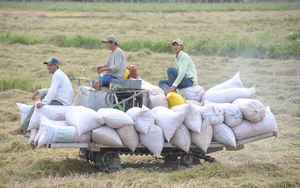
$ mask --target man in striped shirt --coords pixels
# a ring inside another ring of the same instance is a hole
[[[43,64],[47,65],[47,69],[52,76],[52,79],[50,88],[46,88],[35,91],[32,96],[32,100],[35,100],[37,95],[40,95],[41,99],[41,101],[36,103],[30,110],[28,115],[19,128],[16,129],[8,132],[11,134],[14,135],[22,135],[26,133],[29,125],[30,119],[34,111],[35,107],[38,109],[42,108],[45,105],[63,105],[67,106],[72,104],[74,97],[73,89],[70,81],[66,74],[60,70],[58,61],[56,58],[52,57],[47,61],[43,62]]]

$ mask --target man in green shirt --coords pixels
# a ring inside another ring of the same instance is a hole
[[[165,91],[165,94],[175,91],[176,88],[180,89],[196,85],[198,85],[198,82],[196,69],[194,63],[188,54],[182,51],[183,45],[181,40],[179,39],[175,39],[172,43],[172,47],[175,53],[174,57],[175,63],[176,61],[177,68],[169,66],[167,70],[168,80],[159,80],[158,85],[161,88]]]

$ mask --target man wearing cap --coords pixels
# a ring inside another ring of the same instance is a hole
[[[162,88],[165,92],[165,94],[172,92],[177,88],[180,89],[188,87],[195,85],[198,85],[198,82],[196,69],[194,63],[188,54],[182,51],[183,47],[182,41],[180,39],[176,39],[172,41],[172,48],[175,53],[174,57],[175,63],[176,61],[177,68],[173,67],[168,67],[167,72],[168,80],[159,80],[158,84],[160,88]]]
[[[118,47],[118,42],[116,37],[112,35],[110,35],[105,38],[107,39],[102,39],[102,42],[107,44],[106,45],[107,49],[110,50],[106,61],[104,65],[102,66],[98,66],[97,65],[96,70],[99,74],[105,71],[106,71],[106,75],[100,76],[96,79],[93,82],[93,88],[97,90],[100,90],[102,86],[108,86],[110,82],[111,78],[119,78],[121,79],[126,69],[126,60],[124,52]]]
[[[57,59],[53,57],[46,61],[42,63],[46,65],[47,65],[47,69],[52,76],[52,79],[50,88],[46,88],[35,91],[32,96],[32,100],[35,100],[37,95],[41,95],[41,101],[36,103],[30,110],[28,115],[19,128],[16,129],[8,132],[11,134],[14,135],[21,135],[26,133],[29,125],[30,119],[34,111],[35,107],[38,109],[42,108],[45,105],[65,105],[67,106],[72,104],[74,96],[73,89],[70,81],[66,74],[59,69],[59,63]]]

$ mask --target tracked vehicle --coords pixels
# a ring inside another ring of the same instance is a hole
[[[145,169],[157,171],[168,171],[178,169],[181,165],[187,168],[206,162],[215,162],[214,158],[208,155],[212,153],[224,150],[229,151],[239,150],[244,148],[244,144],[275,136],[273,132],[237,141],[235,148],[227,146],[221,143],[214,141],[212,141],[206,152],[195,145],[191,144],[189,153],[180,149],[171,143],[165,141],[163,149],[159,158],[155,157],[148,148],[141,144],[139,144],[134,152],[125,146],[109,146],[93,142],[89,143],[55,143],[47,144],[47,148],[78,148],[80,159],[88,162],[92,165],[100,170],[98,171],[110,173],[128,168],[141,169]],[[141,80],[122,80],[112,79],[110,87],[106,88],[103,88],[99,91],[94,90],[91,85],[91,81],[89,78],[79,77],[78,82],[78,86],[76,90],[75,105],[85,106],[96,111],[100,108],[116,108],[125,111],[132,107],[142,107],[142,105],[149,106],[149,97],[146,89],[141,89]],[[134,162],[121,161],[122,155],[129,159],[139,157],[143,159],[147,155],[146,160],[138,160]],[[88,86],[82,86],[83,82],[88,83]],[[24,137],[25,142],[28,138]]]

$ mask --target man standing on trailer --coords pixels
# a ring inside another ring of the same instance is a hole
[[[106,61],[104,65],[102,66],[97,66],[96,69],[97,73],[99,74],[105,71],[106,71],[106,75],[100,76],[92,82],[92,85],[95,90],[100,90],[102,86],[103,87],[107,87],[109,85],[111,78],[117,78],[122,79],[123,74],[126,69],[126,59],[123,50],[118,47],[118,42],[116,37],[112,35],[110,35],[105,38],[107,39],[102,39],[102,42],[106,44],[107,49],[110,50]]]

